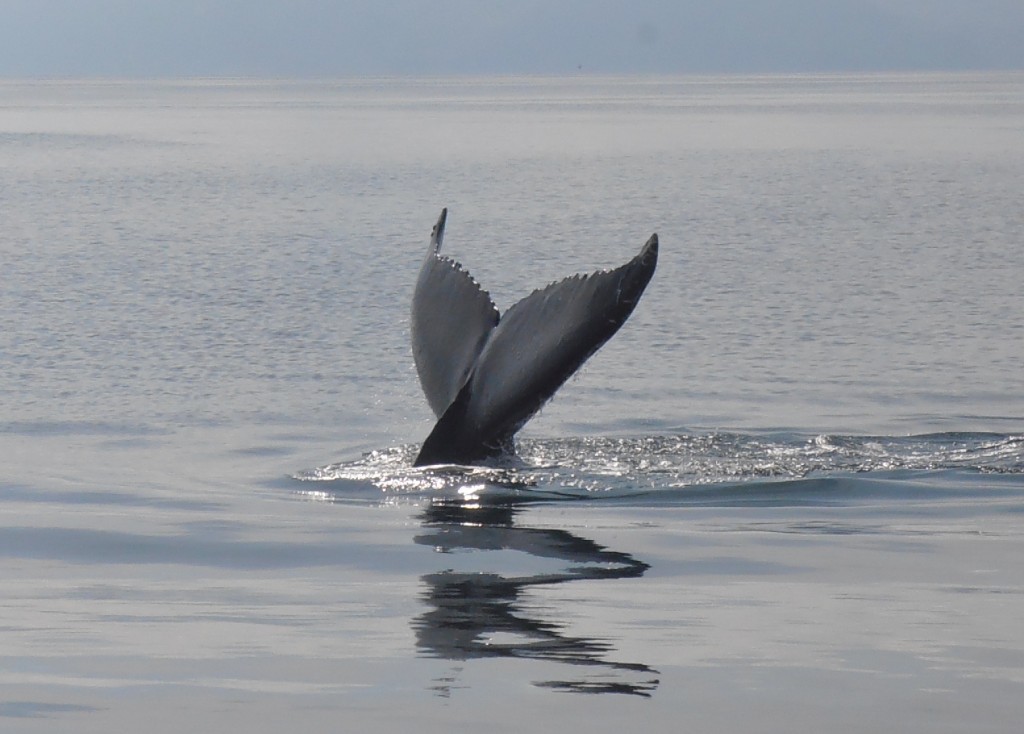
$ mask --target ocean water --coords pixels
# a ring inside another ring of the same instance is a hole
[[[438,731],[620,730],[641,720],[652,731],[1014,731],[1024,714],[1024,210],[1024,74],[752,77],[101,81],[0,81],[0,561],[5,583],[0,609],[0,729],[11,732],[238,730]],[[521,433],[516,457],[475,469],[412,470],[411,460],[433,423],[412,363],[407,319],[412,287],[440,207],[450,207],[444,250],[471,270],[502,310],[548,281],[625,262],[654,231],[662,242],[658,271],[628,323]]]

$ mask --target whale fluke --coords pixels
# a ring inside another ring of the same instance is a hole
[[[443,209],[432,234],[430,245],[415,287],[412,305],[412,348],[417,369],[427,401],[439,419],[424,443],[413,465],[471,464],[511,449],[513,435],[528,421],[571,375],[620,328],[635,308],[656,267],[659,237],[652,235],[634,259],[615,269],[570,277],[533,292],[500,315],[490,297],[459,263],[440,254],[448,209]]]

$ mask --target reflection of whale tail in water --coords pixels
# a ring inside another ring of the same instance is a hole
[[[424,443],[414,464],[471,463],[500,453],[509,447],[514,433],[527,422],[572,374],[622,326],[637,304],[657,265],[658,235],[652,235],[635,258],[617,269],[569,277],[530,294],[501,316],[489,296],[459,263],[439,254],[448,210],[442,210],[417,282],[412,303],[412,337],[414,358],[423,389],[438,421]]]
[[[613,647],[606,641],[567,634],[564,622],[543,618],[548,610],[530,598],[529,590],[577,580],[638,578],[650,567],[626,553],[609,550],[593,541],[561,529],[516,527],[513,522],[517,509],[511,506],[482,506],[471,509],[455,504],[432,504],[423,515],[425,532],[414,541],[446,553],[453,551],[520,551],[532,557],[568,561],[570,566],[561,570],[510,575],[491,572],[446,570],[421,577],[427,588],[422,598],[429,608],[412,623],[422,652],[454,661],[501,657],[566,665],[564,677],[535,681],[535,685],[571,692],[617,693],[649,697],[658,686],[658,672],[644,664],[608,660]]]
[[[605,657],[614,650],[607,641],[566,634],[562,623],[532,616],[530,603],[523,598],[524,591],[539,585],[554,584],[585,577],[579,574],[508,578],[492,573],[446,571],[421,577],[428,589],[422,598],[431,609],[417,618],[414,623],[420,650],[452,661],[489,658],[513,658],[572,666],[577,672],[553,679],[533,681],[540,687],[580,693],[617,693],[649,697],[659,686],[658,672],[645,664],[609,660]]]

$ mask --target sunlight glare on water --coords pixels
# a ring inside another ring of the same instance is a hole
[[[710,434],[630,438],[529,440],[520,442],[518,455],[500,461],[493,467],[410,467],[416,446],[370,452],[360,460],[329,465],[294,475],[300,482],[323,482],[331,489],[299,490],[319,494],[327,492],[339,499],[373,500],[375,487],[380,501],[398,496],[431,499],[485,493],[492,500],[631,498],[641,504],[686,501],[686,488],[705,485],[768,482],[840,474],[903,471],[957,470],[987,473],[1024,474],[1024,437],[989,434],[938,434],[904,437],[889,437]]]

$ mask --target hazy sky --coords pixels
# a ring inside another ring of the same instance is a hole
[[[221,75],[322,76],[366,74],[528,73],[595,72],[744,72],[909,69],[1024,69],[1024,0],[270,0],[0,0],[0,76],[152,76]]]

